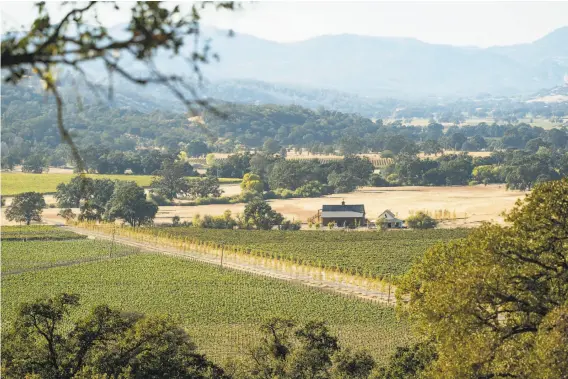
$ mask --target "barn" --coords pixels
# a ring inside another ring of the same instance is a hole
[[[341,205],[323,205],[321,210],[320,217],[322,225],[326,226],[330,223],[335,223],[338,227],[351,226],[362,226],[366,225],[365,212],[364,204],[347,205],[342,201]]]

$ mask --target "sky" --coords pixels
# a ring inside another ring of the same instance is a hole
[[[547,2],[543,1],[525,2],[501,1],[484,2],[478,1],[451,1],[439,2],[419,1],[411,2],[399,1],[395,2],[377,1],[372,2],[324,1],[262,1],[254,3],[243,3],[243,8],[235,12],[205,12],[202,23],[225,29],[232,29],[238,33],[250,34],[262,38],[280,42],[294,42],[322,35],[350,33],[362,35],[415,38],[425,42],[450,45],[488,47],[532,42],[561,27],[568,26],[568,1]],[[3,30],[30,23],[34,15],[33,2],[0,2]],[[125,22],[127,3],[123,10],[117,12],[108,6],[100,14],[101,21],[109,26]],[[50,4],[56,15],[61,15],[58,4]],[[181,7],[189,9],[190,4],[186,3]]]

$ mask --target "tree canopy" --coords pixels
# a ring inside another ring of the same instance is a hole
[[[156,190],[159,194],[167,199],[171,200],[181,195],[187,194],[189,190],[189,183],[185,176],[196,175],[191,165],[186,162],[166,160],[162,162],[161,168],[154,173],[156,176],[151,183],[151,187]]]
[[[433,228],[437,225],[437,221],[425,213],[421,211],[417,212],[417,213],[406,218],[405,222],[410,228],[417,229],[426,229]]]
[[[223,370],[196,351],[196,347],[183,328],[179,327],[173,318],[166,316],[146,316],[138,314],[120,312],[105,305],[96,306],[85,316],[77,320],[70,319],[71,311],[79,306],[79,299],[77,295],[63,293],[56,296],[21,305],[16,321],[3,340],[2,353],[2,375],[8,378],[40,377],[45,378],[112,377],[137,378],[149,377],[158,378],[185,378],[200,379],[225,377]]]
[[[279,213],[273,210],[267,202],[261,199],[256,199],[246,204],[244,212],[244,218],[245,222],[250,223],[260,230],[271,230],[274,226],[279,225],[284,221],[284,217]]]
[[[432,248],[411,270],[403,279],[398,290],[399,299],[409,295],[410,302],[402,307],[415,322],[416,328],[422,337],[432,341],[438,357],[425,369],[426,377],[531,378],[560,378],[568,372],[568,349],[567,338],[568,322],[568,178],[540,184],[507,215],[507,226],[486,224],[475,230],[465,239]]]
[[[117,181],[112,195],[106,205],[106,209],[105,218],[111,221],[117,218],[122,219],[132,226],[140,226],[145,224],[152,223],[155,216],[158,210],[158,206],[153,203],[146,200],[146,196],[143,188],[138,186],[134,181]]]
[[[151,315],[123,312],[103,304],[95,306],[91,310],[77,314],[80,306],[80,298],[77,294],[62,293],[21,304],[15,321],[5,333],[2,346],[2,376],[8,378],[100,378],[259,379],[264,378],[300,379],[307,378],[330,379],[363,379],[372,378],[376,363],[367,351],[353,351],[342,346],[338,337],[321,321],[309,321],[298,325],[294,320],[278,317],[267,320],[261,324],[259,338],[249,348],[243,359],[229,363],[225,369],[201,354],[192,339],[173,317],[165,315]]]
[[[6,216],[8,220],[24,222],[28,225],[33,221],[39,222],[42,220],[41,215],[45,207],[46,209],[46,203],[42,194],[34,192],[24,192],[26,193],[17,194],[13,199],[11,204],[6,211]]]
[[[303,325],[297,325],[293,320],[282,318],[274,318],[269,320],[261,326],[262,339],[250,352],[251,361],[243,377],[254,379],[269,378],[284,378],[288,379],[297,378],[339,379],[356,378],[369,378],[371,373],[375,366],[373,358],[365,351],[353,351],[341,348],[338,338],[332,334],[324,322],[310,321]]]

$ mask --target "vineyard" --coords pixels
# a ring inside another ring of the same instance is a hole
[[[61,183],[68,183],[76,175],[72,174],[55,174],[10,173],[2,172],[1,177],[2,181],[1,196],[11,196],[19,193],[31,191],[42,193],[55,193],[57,185]],[[115,180],[134,181],[139,185],[143,187],[149,187],[154,176],[148,175],[127,175],[95,174],[87,174],[88,177],[95,179],[108,179]],[[236,183],[240,183],[240,179],[226,178],[219,178],[220,182],[224,184]]]
[[[344,156],[343,156],[313,154],[311,155],[289,155],[285,158],[288,160],[312,160],[316,159],[323,163],[327,163],[344,159]],[[383,158],[375,156],[367,156],[375,168],[385,167],[393,163],[395,161],[391,158]],[[201,165],[206,166],[207,164],[206,158],[189,158],[188,161],[191,164],[197,164]],[[215,161],[220,162],[224,162],[227,158],[227,154],[216,154]],[[364,154],[358,154],[358,156],[366,157]]]
[[[322,163],[327,163],[344,159],[344,156],[323,156],[314,155],[310,156],[302,156],[288,157],[285,159],[292,160],[299,160],[318,159]],[[388,166],[394,162],[392,158],[380,158],[368,157],[371,162],[375,168],[380,168]]]
[[[260,338],[258,327],[261,322],[273,316],[289,317],[301,322],[312,320],[325,320],[347,346],[354,348],[366,348],[381,362],[397,347],[406,344],[411,340],[406,323],[397,319],[392,308],[295,284],[178,258],[141,253],[134,254],[127,248],[117,245],[111,250],[115,253],[109,257],[109,244],[90,240],[3,242],[3,270],[11,271],[26,268],[31,271],[2,276],[2,305],[4,326],[9,325],[14,319],[19,304],[24,301],[65,291],[81,294],[82,306],[77,312],[83,315],[96,304],[105,303],[125,311],[153,314],[168,313],[178,317],[200,348],[211,357],[220,360],[242,354],[252,343]],[[46,269],[44,265],[90,258],[102,259]]]
[[[30,241],[26,242],[6,241],[2,241],[2,274],[6,274],[17,273],[34,269],[40,269],[77,263],[87,262],[96,260],[114,258],[133,254],[138,252],[138,250],[130,247],[115,245],[109,242],[103,241],[79,240],[58,241]]]
[[[294,232],[278,231],[236,230],[206,229],[189,227],[121,228],[110,225],[81,224],[81,226],[111,233],[115,231],[121,235],[160,244],[168,244],[189,249],[204,250],[212,250],[215,255],[221,246],[229,253],[246,254],[325,269],[332,271],[382,280],[389,280],[406,272],[417,258],[421,257],[428,248],[438,243],[465,237],[469,231],[465,229],[410,230],[382,232],[358,232],[338,231],[328,232],[298,231]]]
[[[56,240],[83,239],[86,237],[54,226],[34,225],[32,226],[2,226],[0,237],[3,243],[6,241],[19,241],[24,240],[28,241],[35,240]]]

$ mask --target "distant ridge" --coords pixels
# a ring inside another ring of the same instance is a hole
[[[205,26],[202,29],[203,40],[210,38],[212,50],[220,55],[220,62],[212,62],[202,68],[206,83],[199,91],[202,96],[221,100],[246,103],[296,104],[316,108],[322,104],[329,108],[360,113],[373,117],[381,112],[379,101],[396,99],[404,102],[450,100],[482,96],[521,96],[527,100],[543,89],[561,87],[568,79],[568,26],[558,29],[531,43],[489,48],[463,47],[426,43],[413,38],[360,36],[351,34],[325,35],[298,42],[278,43],[243,34],[228,38],[228,31]],[[117,97],[137,109],[148,109],[156,106],[183,110],[183,106],[173,105],[171,92],[155,85],[141,88],[118,82],[115,88]],[[172,58],[165,54],[158,54],[156,61],[159,68],[167,72],[191,74],[191,69],[182,58]],[[90,63],[84,66],[95,83],[105,84],[109,78],[101,65]],[[133,61],[127,64],[132,72],[145,69],[141,64]],[[124,25],[110,28],[111,35],[121,36]]]
[[[238,34],[232,38],[222,37],[227,33],[207,26],[203,34],[213,37],[211,47],[221,55],[221,62],[204,69],[210,80],[227,79],[244,79],[291,85],[299,85],[312,88],[323,88],[376,97],[474,96],[480,93],[491,93],[497,95],[530,94],[542,88],[549,88],[563,84],[563,76],[568,72],[568,27],[560,28],[532,43],[490,48],[460,47],[427,43],[411,38],[362,36],[349,34],[331,35],[316,37],[301,42],[279,43],[265,40],[245,34]]]

